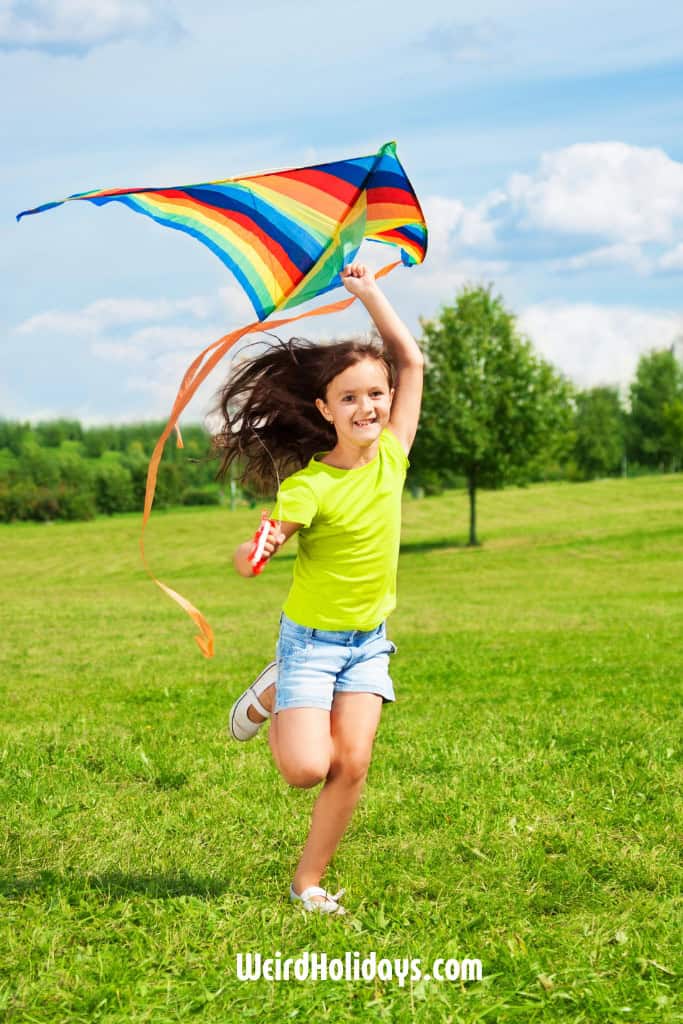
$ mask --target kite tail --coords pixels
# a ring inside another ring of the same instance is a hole
[[[202,653],[208,658],[214,655],[214,634],[208,622],[199,610],[184,597],[155,577],[148,565],[144,545],[145,530],[153,504],[159,465],[167,439],[174,429],[182,447],[178,419],[202,383],[228,351],[245,335],[262,331],[266,328],[272,330],[305,318],[330,314],[344,310],[354,302],[357,297],[353,296],[294,316],[267,322],[257,321],[227,334],[205,348],[190,365],[184,375],[167,424],[158,440],[149,463],[140,540],[141,557],[146,571],[153,581],[158,586],[187,613],[200,631],[194,638]],[[401,265],[401,261],[394,261],[375,273],[376,279],[384,276],[396,267]]]

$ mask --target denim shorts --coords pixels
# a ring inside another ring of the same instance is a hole
[[[371,631],[349,630],[338,631],[310,628],[299,625],[282,613],[280,620],[280,630],[276,649],[277,675],[275,712],[292,708],[318,708],[330,711],[335,693],[372,693],[381,696],[384,702],[395,701],[394,689],[389,673],[389,656],[396,651],[395,645],[386,638],[385,622]]]

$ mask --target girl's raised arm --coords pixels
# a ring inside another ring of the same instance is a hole
[[[408,455],[417,431],[421,404],[423,380],[424,360],[421,350],[410,332],[379,288],[371,271],[363,264],[353,263],[342,271],[342,280],[348,291],[360,298],[374,322],[390,355],[396,370],[396,380],[389,427],[399,440]]]

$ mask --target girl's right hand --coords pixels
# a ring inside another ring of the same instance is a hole
[[[261,558],[267,562],[292,535],[299,529],[301,524],[288,522],[283,522],[277,525],[269,524],[268,532],[262,547]],[[254,568],[250,559],[254,551],[255,539],[253,538],[239,545],[233,556],[233,563],[236,570],[240,575],[246,578],[253,578],[259,574],[254,572]],[[259,529],[255,532],[258,536]]]
[[[278,550],[285,538],[281,533],[280,524],[271,519],[268,512],[264,510],[259,528],[255,533],[248,557],[254,574],[259,576],[272,555]]]
[[[271,525],[264,546],[263,552],[265,559],[270,559],[280,548],[287,538],[278,525],[274,526]]]

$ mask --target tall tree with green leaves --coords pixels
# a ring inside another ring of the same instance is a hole
[[[411,459],[417,469],[446,476],[455,473],[466,477],[470,503],[469,545],[477,545],[476,493],[479,487],[499,487],[510,481],[522,482],[545,461],[550,462],[572,446],[571,388],[568,382],[534,352],[530,343],[518,333],[514,315],[505,309],[501,297],[493,295],[491,287],[465,287],[451,306],[444,306],[436,320],[422,320],[424,353],[426,358],[424,398],[420,425]]]
[[[629,458],[643,465],[664,470],[677,471],[683,462],[683,366],[676,357],[674,350],[670,349],[654,350],[641,356],[636,371],[636,375],[630,389],[630,410],[627,421],[628,448]]]
[[[579,392],[575,398],[576,410],[574,427],[576,436],[573,454],[581,474],[587,479],[608,475],[620,469],[624,454],[624,415],[617,388],[602,386]]]

